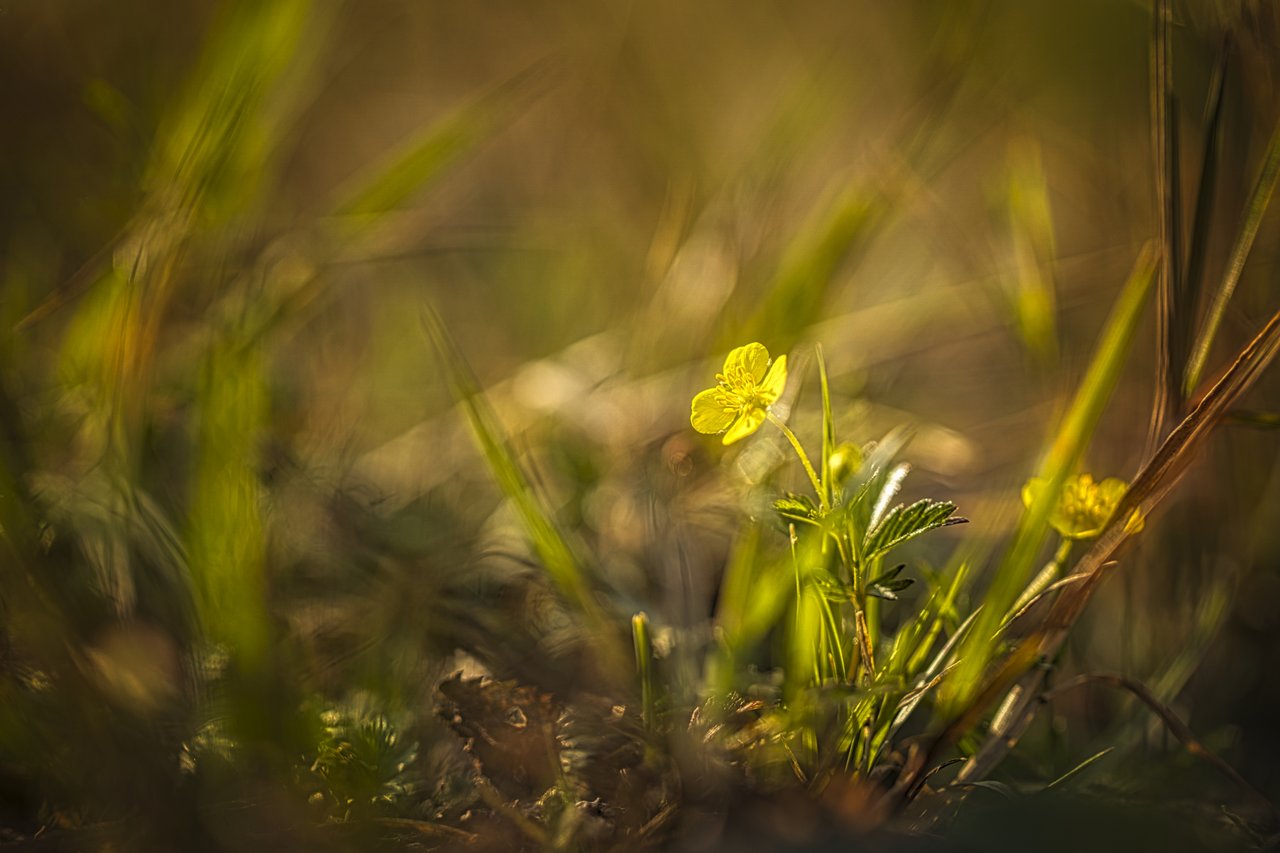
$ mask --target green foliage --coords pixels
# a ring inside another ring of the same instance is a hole
[[[898,546],[928,531],[953,524],[964,523],[968,519],[953,517],[957,507],[951,502],[922,499],[909,505],[898,505],[889,511],[866,533],[859,550],[860,558],[867,562],[877,560]]]

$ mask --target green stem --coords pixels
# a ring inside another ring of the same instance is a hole
[[[786,424],[771,411],[767,411],[767,419],[783,433],[795,450],[808,476],[820,503],[821,510],[825,513],[828,507],[821,481],[818,477],[807,455],[795,434]]]

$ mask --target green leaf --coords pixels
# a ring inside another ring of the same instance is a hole
[[[872,585],[884,584],[895,580],[900,573],[905,569],[906,564],[899,564],[899,565],[868,582]]]
[[[873,582],[868,585],[867,593],[871,596],[878,598],[889,600],[898,600],[897,593],[909,587],[915,582],[914,579],[904,579],[881,583]]]
[[[776,499],[773,504],[773,508],[785,523],[794,521],[816,525],[820,523],[822,515],[818,508],[811,499],[803,495],[789,493],[783,497]]]
[[[875,527],[867,533],[861,552],[863,563],[869,563],[895,547],[930,530],[953,524],[964,523],[967,519],[952,516],[956,510],[956,505],[948,501],[934,501],[930,499],[923,499],[909,505],[899,505],[888,511]]]

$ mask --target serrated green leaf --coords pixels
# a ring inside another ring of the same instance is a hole
[[[953,516],[957,506],[949,501],[934,501],[930,499],[923,499],[909,505],[899,505],[888,511],[876,526],[867,533],[861,551],[863,562],[869,563],[897,546],[930,530],[956,523],[963,523],[968,520]]]

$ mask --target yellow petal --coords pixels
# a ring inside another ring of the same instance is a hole
[[[1123,480],[1116,478],[1106,478],[1098,486],[1100,500],[1108,509],[1108,514],[1112,515],[1128,489],[1128,484]],[[1143,516],[1139,510],[1133,510],[1126,524],[1126,533],[1133,534],[1141,531],[1144,526]]]
[[[729,353],[726,359],[723,372],[726,377],[731,377],[737,368],[745,369],[758,384],[764,376],[769,362],[769,352],[761,343],[754,342],[749,344],[736,348]]]
[[[716,399],[720,392],[715,388],[702,391],[693,398],[691,409],[691,424],[698,432],[706,434],[714,434],[722,432],[730,426],[734,419],[736,412],[732,410],[727,410],[716,403]]]
[[[1024,506],[1029,509],[1048,484],[1047,480],[1037,477],[1033,477],[1023,487],[1021,495]]]
[[[1106,478],[1097,485],[1098,495],[1099,500],[1109,511],[1113,511],[1129,487],[1126,482],[1118,478]]]
[[[763,409],[753,408],[748,411],[734,423],[723,438],[723,444],[728,445],[748,436],[756,431],[765,420],[766,414]]]
[[[758,388],[758,397],[768,405],[774,403],[781,395],[785,387],[787,377],[786,362],[786,354],[778,357],[769,368]]]
[[[1144,527],[1144,519],[1140,510],[1133,510],[1126,525],[1126,533],[1131,534],[1135,534],[1141,531]]]

